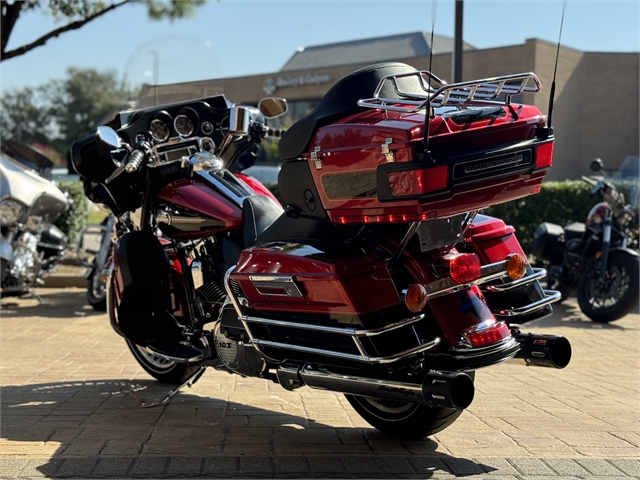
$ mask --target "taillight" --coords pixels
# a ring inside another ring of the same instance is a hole
[[[419,195],[445,190],[448,186],[449,172],[447,164],[441,166],[392,172],[388,172],[388,179],[390,186],[392,195],[397,197]]]
[[[544,144],[540,145],[536,148],[536,169],[545,168],[552,166],[554,142],[549,142]]]
[[[471,253],[453,253],[441,256],[434,263],[436,269],[441,276],[450,276],[453,281],[458,284],[464,284],[472,282],[478,279],[481,274],[481,265],[479,257],[475,254]]]
[[[499,341],[509,336],[510,334],[510,329],[504,322],[486,321],[461,331],[460,333],[466,338],[473,347],[479,347],[491,344]]]

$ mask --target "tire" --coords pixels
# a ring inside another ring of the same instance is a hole
[[[608,259],[604,283],[600,279],[600,262],[597,258],[590,262],[580,280],[577,293],[578,301],[581,311],[594,322],[607,323],[618,319],[626,315],[638,305],[640,293],[639,266],[639,258],[630,254],[621,252],[611,252]]]
[[[106,311],[106,284],[101,280],[99,271],[94,268],[91,272],[88,280],[87,295],[88,303],[97,311]]]
[[[383,433],[407,439],[418,440],[436,434],[453,424],[461,414],[462,410],[447,408],[435,407],[368,397],[345,394],[346,398],[359,415],[372,426]],[[474,380],[475,372],[469,372],[470,377]]]
[[[126,340],[128,346],[135,359],[145,371],[157,380],[163,383],[180,384],[195,372],[199,368],[199,364],[180,363],[162,358],[157,356],[144,347],[142,347],[128,340]]]

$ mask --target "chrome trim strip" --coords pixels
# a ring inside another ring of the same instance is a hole
[[[507,283],[499,285],[486,285],[482,287],[481,286],[482,290],[493,292],[505,292],[523,286],[545,277],[547,273],[546,269],[540,268],[533,268],[533,273],[532,274],[517,280]]]
[[[435,281],[425,285],[424,286],[427,291],[427,299],[431,299],[462,290],[472,286],[481,284],[495,279],[501,277],[505,274],[507,266],[507,260],[485,265],[481,267],[481,276],[476,280],[466,284],[456,284],[449,276]]]
[[[483,347],[467,348],[453,347],[449,349],[449,352],[453,353],[456,358],[473,358],[498,353],[504,350],[508,350],[518,344],[517,341],[511,334],[500,341]]]
[[[496,316],[511,317],[524,315],[538,309],[560,300],[561,296],[560,292],[552,290],[544,290],[545,297],[537,301],[525,306],[506,310],[496,310],[491,312]]]
[[[242,207],[244,199],[248,198],[249,195],[243,196],[238,195],[225,185],[223,180],[212,174],[208,171],[194,171],[194,175],[195,173],[207,181],[210,185],[214,187],[227,197],[230,200],[238,206]]]

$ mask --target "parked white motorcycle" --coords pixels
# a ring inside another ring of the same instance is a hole
[[[1,263],[0,286],[3,296],[24,294],[37,284],[41,284],[43,275],[49,271],[66,252],[67,237],[59,228],[52,224],[67,208],[70,202],[66,195],[52,182],[3,152],[0,156],[0,258]]]

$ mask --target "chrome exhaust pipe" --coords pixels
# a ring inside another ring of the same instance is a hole
[[[520,349],[512,361],[523,360],[527,366],[534,366],[561,369],[566,367],[570,361],[572,353],[570,342],[564,336],[536,334],[530,333],[526,334],[519,333],[515,338],[520,345]]]
[[[320,367],[307,364],[301,366],[280,366],[276,373],[279,382],[284,388],[291,390],[304,385],[314,388],[349,394],[379,398],[403,402],[407,402],[436,407],[463,409],[469,406],[474,396],[474,388],[473,381],[470,376],[462,372],[452,372],[430,371],[421,382],[403,382],[386,379],[379,379],[335,373]]]

